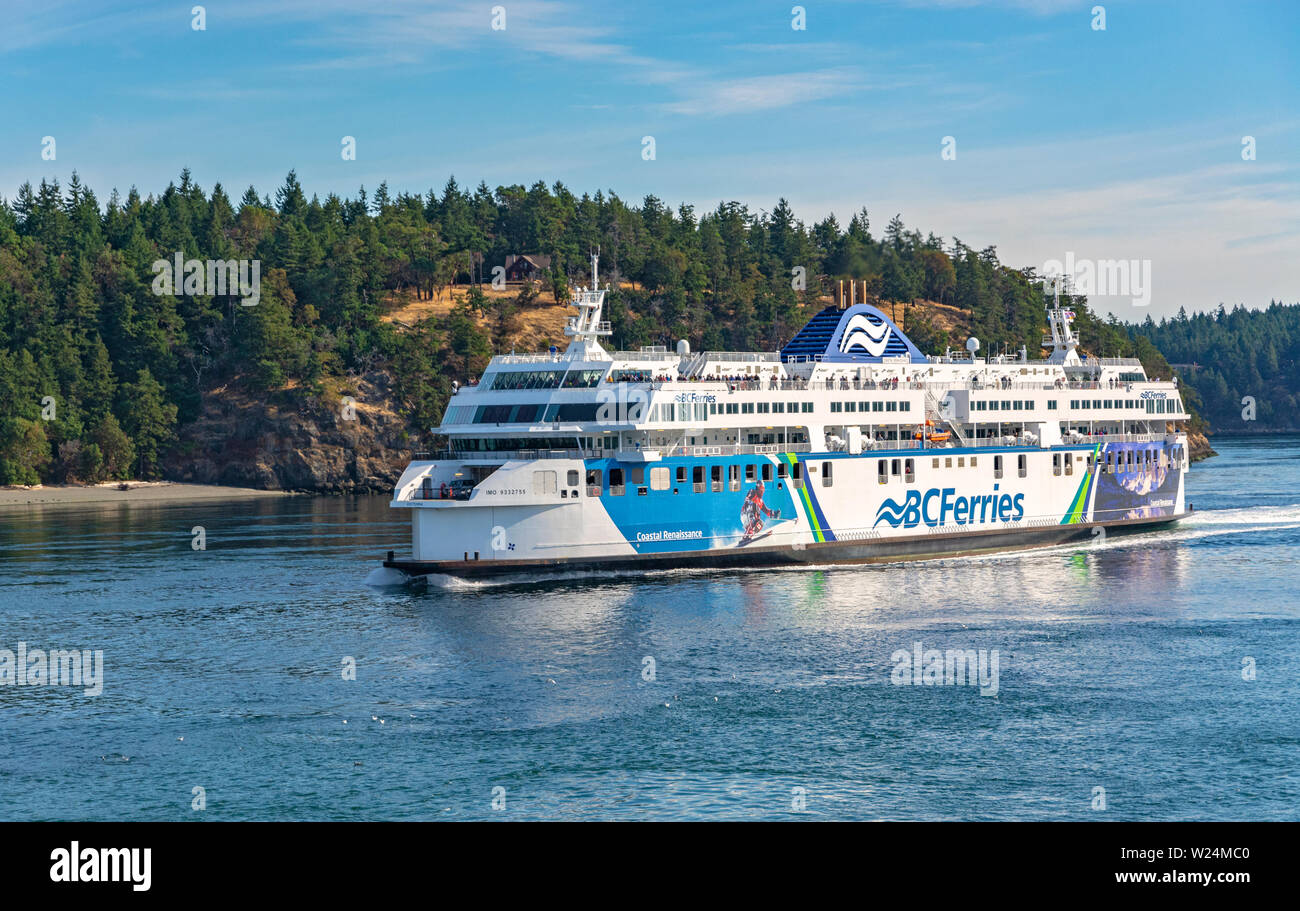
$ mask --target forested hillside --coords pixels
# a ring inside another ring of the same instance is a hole
[[[1214,429],[1268,432],[1300,429],[1300,305],[1284,305],[1274,300],[1265,310],[1251,310],[1238,306],[1229,311],[1221,305],[1214,313],[1199,313],[1190,317],[1182,310],[1176,318],[1155,323],[1150,320],[1131,332],[1147,336],[1177,367],[1179,375],[1199,395],[1202,416]]]
[[[75,482],[160,475],[200,446],[193,429],[203,424],[204,471],[186,477],[215,477],[223,415],[247,428],[252,408],[275,413],[279,448],[302,458],[311,441],[293,440],[292,414],[324,414],[344,397],[385,396],[370,404],[420,436],[440,415],[452,382],[478,373],[531,307],[564,300],[570,289],[588,280],[587,251],[601,247],[603,278],[615,282],[607,309],[618,348],[689,340],[696,349],[777,349],[826,302],[842,280],[854,280],[900,320],[925,351],[965,343],[935,326],[914,302],[925,299],[957,308],[987,350],[1026,347],[1037,354],[1044,326],[1042,289],[1033,272],[1001,265],[994,247],[978,250],[906,227],[895,215],[877,235],[865,208],[843,226],[832,217],[806,225],[782,199],[767,213],[731,201],[703,214],[684,204],[674,209],[652,196],[631,205],[611,192],[577,196],[561,184],[463,189],[453,180],[426,195],[391,194],[385,184],[351,198],[308,196],[292,171],[272,197],[249,188],[236,200],[219,184],[204,192],[186,170],[158,196],[112,192],[104,203],[73,174],[66,187],[43,181],[0,206],[0,483]],[[181,259],[258,261],[261,292],[253,306],[233,293],[159,293],[153,263]],[[1145,335],[1165,327],[1134,329],[1093,317],[1082,299],[1073,301],[1085,350],[1101,356],[1139,355],[1152,373],[1169,376],[1169,366]],[[486,294],[470,282],[487,281],[511,253],[549,255],[549,270],[516,294]],[[453,307],[411,326],[381,318],[397,298],[439,299],[460,285]],[[535,349],[561,339],[537,338]]]

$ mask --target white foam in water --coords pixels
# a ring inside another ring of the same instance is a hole
[[[1148,546],[1153,543],[1182,542],[1214,537],[1262,531],[1300,529],[1300,504],[1273,507],[1264,506],[1217,510],[1198,511],[1172,526],[1144,531],[1134,534],[1102,536],[1038,548],[989,554],[955,559],[973,561],[993,561],[1033,557],[1037,555],[1065,552],[1112,550]]]
[[[531,573],[526,570],[510,574],[473,579],[467,579],[441,574],[430,574],[420,577],[427,580],[429,587],[446,590],[469,590],[486,589],[541,582],[558,583],[581,581],[613,581],[622,578],[651,578],[666,574],[707,573],[716,572],[716,568],[680,569],[638,569],[616,570],[594,568],[589,570],[574,569],[561,572]]]
[[[1261,506],[1232,509],[1197,511],[1184,523],[1194,528],[1205,525],[1247,525],[1256,527],[1300,522],[1300,503],[1282,506]]]
[[[477,580],[465,579],[445,574],[431,573],[421,577],[430,588],[449,590],[477,589],[496,585],[509,584],[499,579]]]
[[[380,566],[372,569],[365,580],[365,585],[373,587],[390,587],[403,586],[413,581],[411,576],[396,569]]]

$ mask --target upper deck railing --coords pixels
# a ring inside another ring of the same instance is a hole
[[[894,391],[898,390],[929,391],[969,390],[974,391],[1023,390],[1043,391],[1084,390],[1102,391],[1107,389],[1132,391],[1133,382],[1111,384],[1107,382],[1089,381],[1045,382],[1041,381],[983,382],[974,379],[962,382],[955,382],[889,379],[877,381],[845,378],[812,380],[797,378],[782,379],[707,375],[673,378],[661,376],[643,380],[622,380],[631,385],[646,386],[654,390],[671,390],[678,387],[689,388],[707,384],[722,386],[726,392],[749,391]],[[1145,383],[1154,383],[1160,381],[1149,380]]]
[[[719,445],[713,446],[672,446],[662,451],[663,457],[713,457],[758,454],[775,454],[787,452],[812,452],[811,443],[791,443],[789,444]]]
[[[1107,358],[1089,357],[1083,360],[1083,363],[1090,366],[1096,365],[1103,366],[1141,366],[1141,361],[1136,358]]]
[[[496,363],[518,364],[545,363],[558,363],[571,359],[566,357],[564,352],[560,352],[554,355],[546,354],[521,354],[498,355],[493,359]],[[471,381],[470,386],[478,385]]]
[[[747,363],[780,363],[780,357],[779,353],[759,352],[716,352],[706,351],[700,353],[699,357],[702,362]]]
[[[682,360],[681,356],[673,352],[661,351],[615,351],[610,353],[610,358],[615,361],[667,362]]]
[[[738,392],[872,392],[923,391],[934,393],[965,391],[982,393],[1025,392],[1113,391],[1132,394],[1136,387],[1156,386],[1177,390],[1172,381],[1150,380],[1135,382],[1061,381],[1047,382],[1038,381],[982,382],[975,379],[964,382],[950,382],[922,380],[863,380],[856,378],[822,379],[812,380],[796,378],[787,379],[719,376],[627,378],[616,370],[599,385],[607,388],[620,383],[659,392],[673,392],[704,391],[729,395]],[[460,394],[474,394],[478,392],[517,392],[521,390],[490,390],[480,385],[461,387]],[[569,391],[599,387],[569,387]]]

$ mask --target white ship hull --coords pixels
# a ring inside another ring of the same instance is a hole
[[[1097,529],[1128,531],[1168,523],[1185,515],[1186,438],[1171,434],[1167,439],[1097,443],[1090,446],[915,449],[848,455],[844,453],[765,453],[710,459],[659,459],[647,453],[637,463],[620,463],[617,458],[579,460],[549,459],[505,463],[466,500],[415,497],[404,501],[412,507],[412,554],[385,564],[412,574],[439,573],[468,576],[547,570],[884,562],[1044,546],[1101,535]],[[623,464],[628,482],[620,489],[585,482]],[[437,463],[413,463],[408,473],[414,481],[438,469]]]

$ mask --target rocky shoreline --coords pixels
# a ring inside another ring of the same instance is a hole
[[[350,493],[389,493],[412,455],[407,423],[392,408],[392,380],[385,372],[376,371],[351,381],[338,395],[326,399],[286,393],[266,401],[232,389],[213,390],[206,396],[200,418],[182,429],[181,442],[163,463],[164,477],[173,481],[275,490],[333,494]]]
[[[1205,434],[1198,432],[1188,432],[1188,445],[1189,457],[1192,462],[1200,461],[1217,455],[1216,451],[1211,446],[1208,438]]]

